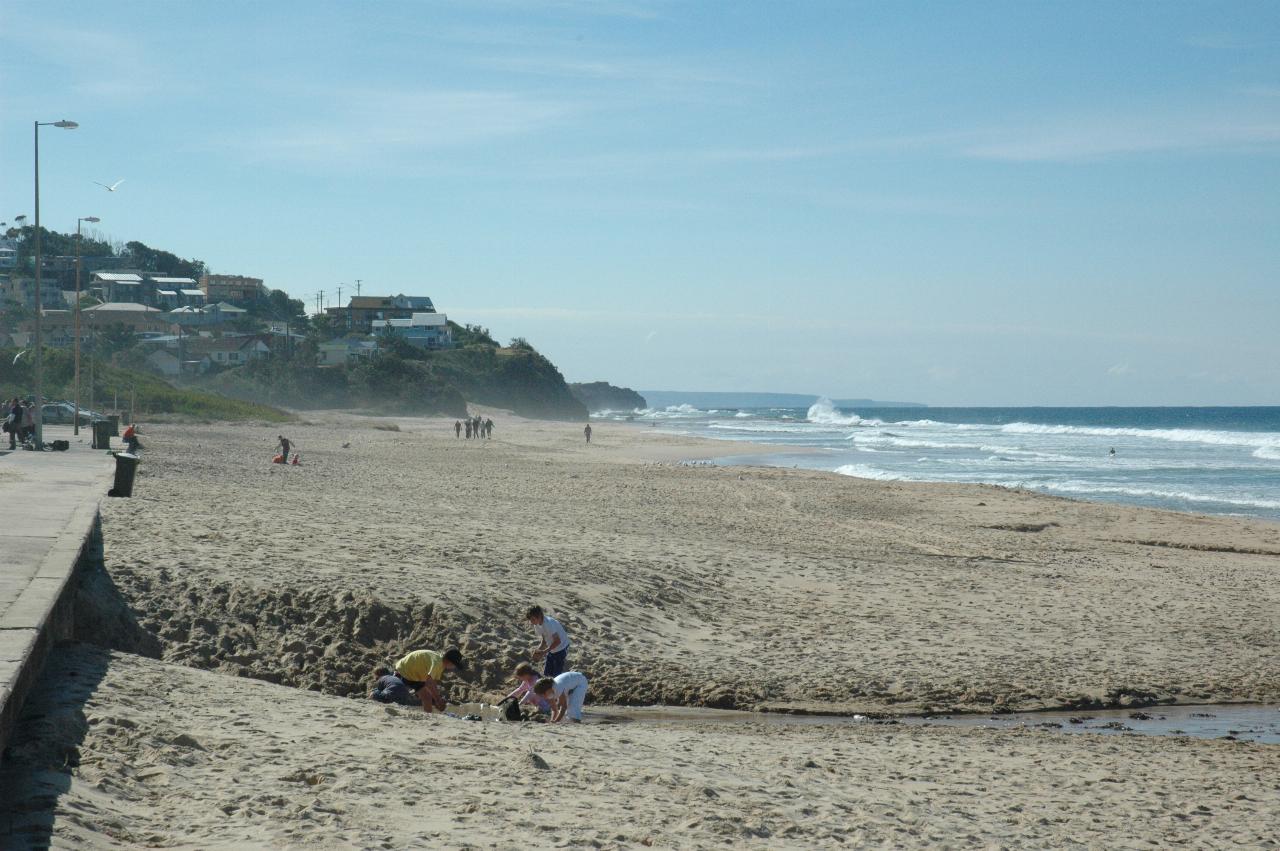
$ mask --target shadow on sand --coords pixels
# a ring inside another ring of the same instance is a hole
[[[47,849],[51,844],[58,798],[70,789],[89,725],[85,709],[107,673],[112,649],[157,658],[161,647],[157,639],[141,627],[104,567],[100,520],[94,530],[79,566],[72,641],[55,644],[23,707],[18,722],[0,762],[0,849]]]

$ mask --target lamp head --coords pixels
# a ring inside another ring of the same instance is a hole
[[[64,129],[75,129],[79,126],[77,122],[64,119],[53,123],[53,126]]]
[[[101,221],[100,218],[93,216],[83,217],[80,220],[80,221],[92,223],[98,223]]]

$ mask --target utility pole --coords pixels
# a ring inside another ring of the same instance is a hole
[[[337,293],[336,300],[337,306],[341,307],[341,298],[343,286],[340,283],[337,287]]]
[[[355,284],[356,282],[356,295],[359,296],[361,291],[361,279],[356,279]]]

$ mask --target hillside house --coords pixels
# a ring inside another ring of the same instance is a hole
[[[194,338],[186,341],[186,350],[188,358],[199,359],[203,356],[208,358],[210,363],[220,366],[239,366],[254,360],[267,357],[270,351],[267,345],[258,337],[249,336],[245,337],[231,337],[219,339]]]
[[[333,318],[334,330],[340,333],[369,334],[372,330],[372,322],[376,320],[399,319],[410,319],[415,312],[434,313],[435,309],[431,299],[424,296],[408,296],[402,294],[394,296],[353,296],[346,307],[334,307],[326,308],[325,313]]]
[[[396,318],[372,321],[372,329],[375,334],[393,333],[414,346],[429,349],[449,348],[452,344],[452,338],[446,314],[437,313],[416,313],[407,318]]]
[[[251,304],[267,296],[263,280],[245,276],[204,274],[200,280],[200,288],[207,303],[228,302],[242,304]]]
[[[374,340],[347,338],[340,338],[321,343],[317,348],[317,366],[335,366],[352,363],[369,359],[377,350],[377,344]]]

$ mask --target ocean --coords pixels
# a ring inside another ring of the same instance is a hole
[[[807,408],[700,409],[687,404],[627,413],[605,412],[593,416],[606,420],[632,419],[671,432],[717,439],[788,447],[788,453],[740,455],[726,446],[726,462],[802,467],[879,480],[988,483],[1069,497],[1185,511],[1280,520],[1280,407],[1044,408],[841,408],[822,398]]]

